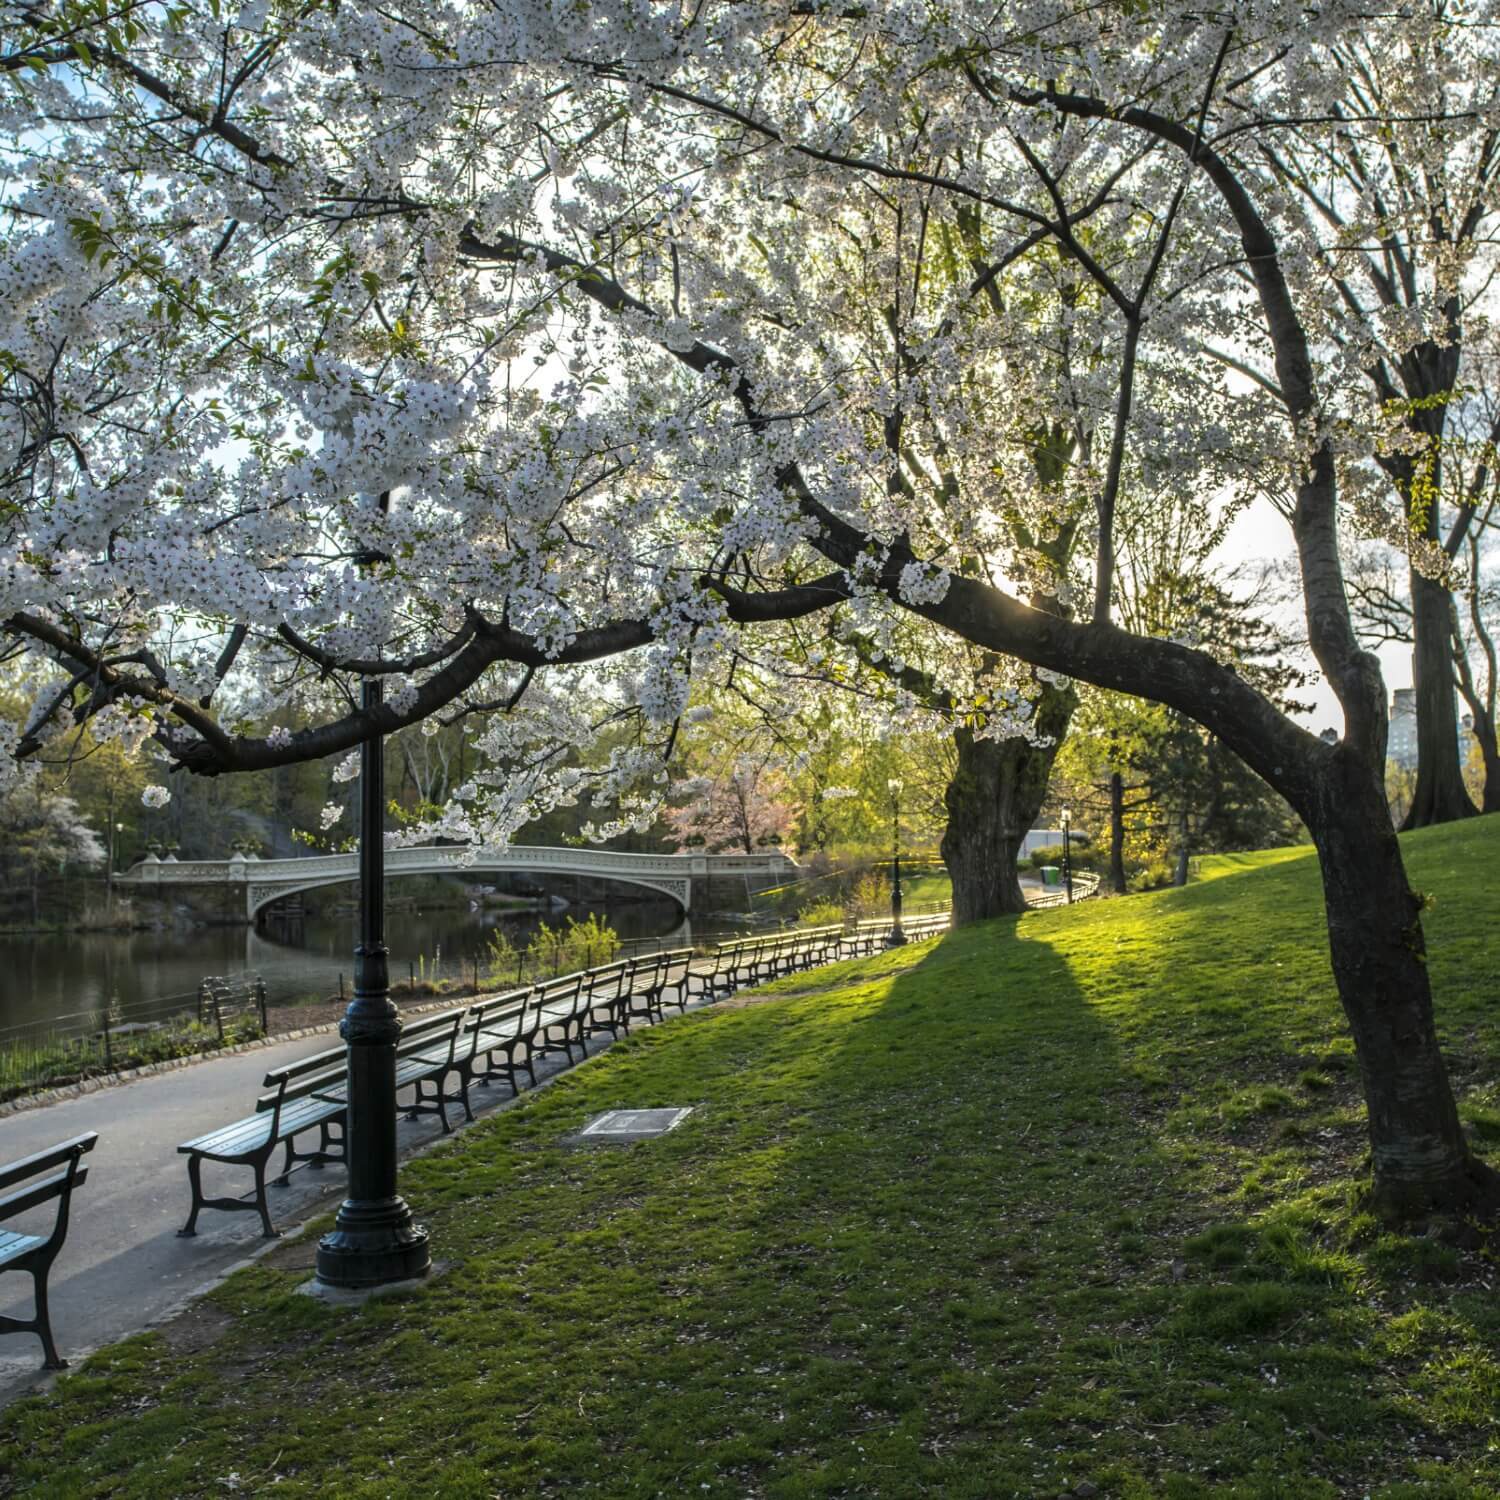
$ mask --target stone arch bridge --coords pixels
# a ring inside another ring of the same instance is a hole
[[[582,876],[628,884],[669,896],[686,912],[692,911],[695,891],[705,899],[710,885],[751,890],[795,880],[801,868],[785,854],[634,854],[600,849],[535,846],[486,847],[460,846],[421,846],[386,850],[386,881],[413,875],[476,875],[482,872],[521,872],[543,877],[550,875]],[[358,878],[358,854],[352,853],[267,860],[238,854],[226,860],[178,860],[150,855],[116,879],[116,884],[147,891],[206,886],[243,886],[247,919],[253,922],[261,910],[283,897],[325,886],[355,882]]]

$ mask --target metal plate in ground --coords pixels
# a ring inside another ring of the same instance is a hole
[[[591,1119],[575,1138],[581,1142],[626,1142],[644,1140],[663,1135],[677,1126],[691,1111],[691,1107],[624,1109],[609,1110]]]

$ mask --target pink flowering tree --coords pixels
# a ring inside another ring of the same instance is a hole
[[[743,757],[721,775],[687,785],[691,799],[681,806],[666,809],[663,816],[678,849],[697,847],[711,852],[730,850],[749,854],[784,840],[796,819],[796,810],[784,797],[784,789],[773,772]]]

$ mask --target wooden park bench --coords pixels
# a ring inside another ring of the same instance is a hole
[[[474,1040],[469,1067],[470,1075],[484,1085],[503,1075],[514,1093],[519,1093],[518,1067],[524,1067],[533,1086],[537,1083],[533,1057],[535,1036],[543,1021],[534,1002],[535,986],[528,986],[481,1001],[472,1008]],[[503,1063],[495,1061],[502,1055]]]
[[[409,1120],[428,1113],[439,1115],[444,1134],[452,1132],[446,1106],[461,1104],[469,1120],[473,1119],[464,1087],[453,1093],[446,1088],[447,1074],[456,1072],[463,1076],[471,1060],[475,1041],[473,1026],[464,1027],[472,1012],[469,1006],[418,1018],[403,1024],[396,1051],[395,1089],[413,1088],[414,1096],[401,1110]],[[316,1089],[318,1096],[331,1103],[342,1105],[347,1103],[346,1048],[341,1045],[304,1060],[298,1068],[313,1071],[320,1065],[328,1072]],[[288,1142],[288,1169],[295,1155]]]
[[[600,1030],[607,1030],[613,1039],[628,1032],[630,1019],[629,987],[635,971],[635,961],[622,959],[584,972],[580,1009],[582,1017],[581,1040],[585,1041]]]
[[[842,923],[806,929],[801,935],[800,962],[802,967],[813,967],[837,960],[840,956],[843,933]]]
[[[576,1045],[581,1056],[587,1056],[584,1006],[587,996],[586,971],[576,971],[538,984],[533,1004],[537,1013],[537,1022],[532,1035],[532,1046],[535,1054],[563,1050],[570,1064],[574,1061],[573,1050]]]
[[[885,946],[892,924],[888,917],[858,921],[843,932],[840,952],[843,957],[858,957],[869,956]]]
[[[691,974],[691,983],[697,986],[692,991],[694,998],[713,999],[730,992],[736,987],[735,978],[736,964],[744,950],[759,940],[750,939],[718,944],[704,965],[694,969]]]
[[[951,911],[922,915],[902,924],[909,941],[921,941],[940,935],[951,927],[952,916]]]
[[[178,1146],[179,1153],[187,1155],[192,1202],[189,1217],[179,1236],[193,1237],[201,1208],[259,1212],[265,1237],[278,1237],[269,1209],[266,1169],[279,1144],[286,1153],[277,1181],[284,1184],[299,1162],[316,1168],[345,1158],[344,1132],[347,1110],[347,1060],[344,1046],[326,1050],[266,1074],[255,1113]],[[396,1087],[415,1086],[418,1099],[407,1107],[409,1118],[424,1112],[439,1113],[445,1132],[451,1130],[445,1105],[456,1100],[443,1089],[444,1076],[455,1069],[455,1055],[467,1008],[417,1020],[405,1028],[397,1048]],[[253,1203],[243,1198],[206,1198],[202,1192],[201,1173],[204,1161],[251,1167],[254,1175]],[[311,1151],[298,1151],[295,1138],[312,1129],[319,1130],[319,1144]],[[423,1092],[426,1084],[434,1086],[432,1097]]]
[[[345,1071],[343,1048],[320,1053],[264,1075],[262,1087],[269,1091],[257,1099],[255,1113],[178,1146],[178,1153],[187,1155],[192,1204],[186,1225],[177,1232],[182,1238],[195,1236],[197,1216],[202,1208],[259,1212],[265,1237],[277,1238],[266,1193],[266,1169],[279,1144],[284,1146],[287,1154],[279,1180],[284,1183],[298,1160],[317,1166],[344,1159],[343,1138],[346,1104],[327,1095],[337,1087]],[[254,1203],[241,1198],[204,1198],[201,1175],[203,1161],[250,1166],[254,1175]],[[296,1136],[316,1127],[320,1133],[319,1147],[311,1152],[297,1152],[294,1145]],[[337,1139],[329,1132],[337,1125]]]
[[[43,1344],[45,1369],[66,1369],[66,1362],[59,1357],[51,1329],[48,1302],[48,1275],[67,1234],[71,1193],[87,1179],[87,1169],[81,1159],[97,1144],[97,1133],[88,1133],[0,1168],[0,1192],[41,1177],[0,1198],[0,1223],[55,1199],[58,1205],[51,1232],[45,1237],[0,1229],[0,1272],[11,1270],[27,1272],[34,1278],[35,1318],[27,1320],[0,1315],[0,1332],[34,1332]]]
[[[660,952],[641,962],[642,966],[634,978],[630,994],[630,1017],[656,1021],[664,1020],[665,1006],[669,1003],[684,1013],[691,998],[688,982],[692,956],[692,949],[678,949]]]

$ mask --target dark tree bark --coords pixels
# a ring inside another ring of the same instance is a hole
[[[1124,822],[1124,787],[1123,774],[1119,771],[1113,771],[1109,778],[1110,820],[1109,888],[1115,895],[1125,895],[1127,888],[1124,858],[1125,827]]]
[[[1026,902],[1019,882],[1017,863],[1021,845],[1042,807],[1052,767],[1077,701],[1073,690],[1043,683],[1035,720],[1038,733],[1052,742],[1042,747],[1020,738],[1000,740],[977,739],[967,727],[954,730],[958,764],[944,795],[949,820],[940,847],[953,887],[953,921],[955,926],[1025,910]]]
[[[1422,897],[1410,888],[1382,795],[1368,766],[1340,745],[1328,774],[1320,777],[1312,804],[1303,812],[1320,856],[1333,969],[1355,1043],[1368,1110],[1377,1207],[1389,1217],[1409,1217],[1437,1209],[1472,1208],[1493,1211],[1500,1202],[1500,1177],[1472,1156],[1459,1120],[1437,1038],[1421,922]]]
[[[1449,589],[1411,569],[1410,578],[1413,612],[1413,666],[1418,744],[1417,783],[1402,827],[1406,829],[1435,825],[1476,814],[1464,784],[1460,759],[1450,632],[1452,605]]]
[[[1500,812],[1500,751],[1497,751],[1496,728],[1494,722],[1485,715],[1483,724],[1477,712],[1474,716],[1475,731],[1481,754],[1483,769],[1482,804],[1481,811],[1486,814]]]
[[[1500,811],[1500,758],[1495,711],[1497,679],[1500,675],[1500,663],[1492,636],[1483,615],[1479,597],[1480,568],[1477,539],[1469,537],[1471,592],[1468,605],[1475,642],[1485,659],[1488,676],[1486,687],[1476,681],[1468,657],[1468,649],[1455,603],[1451,619],[1452,655],[1456,686],[1470,712],[1472,731],[1480,751],[1483,770],[1481,811],[1487,814]]]

